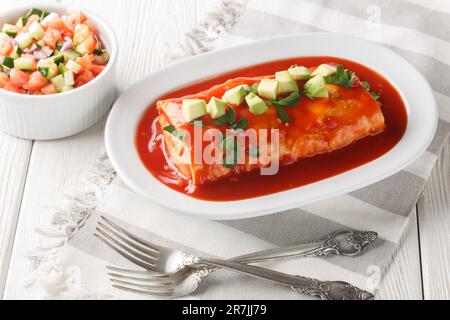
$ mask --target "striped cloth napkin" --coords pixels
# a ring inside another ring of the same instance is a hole
[[[335,256],[324,258],[307,258],[263,265],[279,271],[327,280],[344,280],[372,292],[376,290],[407,224],[411,213],[450,132],[450,32],[450,12],[438,7],[436,1],[346,0],[295,0],[269,1],[253,0],[248,2],[234,26],[219,37],[216,33],[227,26],[221,26],[220,21],[229,21],[239,13],[235,1],[223,1],[225,10],[216,16],[217,20],[206,22],[189,35],[177,56],[187,56],[211,49],[283,34],[322,31],[343,33],[366,39],[387,46],[408,60],[425,75],[433,87],[440,110],[439,128],[432,144],[419,160],[405,170],[385,180],[354,192],[315,203],[296,209],[267,216],[233,221],[207,221],[184,216],[154,205],[131,191],[117,178],[107,159],[102,157],[88,177],[86,189],[77,195],[57,212],[53,227],[64,229],[69,241],[39,261],[35,279],[48,297],[81,298],[139,298],[111,288],[105,274],[105,264],[132,267],[130,263],[107,248],[92,236],[100,214],[104,214],[142,237],[160,244],[207,257],[227,258],[259,250],[295,244],[321,238],[332,231],[345,229],[372,230],[379,233],[380,238],[373,247],[361,256],[353,258]],[[206,280],[192,298],[197,299],[307,299],[284,287],[221,270]]]

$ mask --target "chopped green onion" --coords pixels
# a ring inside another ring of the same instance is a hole
[[[231,124],[228,126],[232,129],[236,130],[241,129],[243,130],[249,125],[250,121],[245,118],[242,118],[236,123]]]
[[[279,117],[282,122],[287,123],[291,122],[291,119],[287,113],[283,106],[275,105],[274,107],[276,108]]]
[[[186,135],[186,133],[182,131],[177,130],[173,125],[167,125],[162,129],[168,132],[180,140],[183,140]]]
[[[248,150],[249,156],[254,158],[258,158],[260,154],[260,152],[259,147],[255,146],[257,147],[250,147]]]
[[[354,72],[351,72],[347,70],[341,65],[340,64],[337,68],[336,73],[324,77],[327,83],[332,84],[340,85],[340,86],[348,88],[354,86],[355,76]]]

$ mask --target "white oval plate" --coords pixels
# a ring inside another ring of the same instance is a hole
[[[119,175],[130,188],[154,202],[177,212],[210,219],[238,219],[264,215],[297,207],[328,197],[350,192],[386,178],[405,168],[415,160],[424,152],[431,142],[437,126],[438,116],[435,100],[430,87],[425,79],[414,67],[401,57],[386,48],[356,38],[333,34],[314,33],[272,38],[197,56],[169,66],[149,76],[130,87],[116,102],[107,121],[105,138],[107,152],[112,163]],[[158,180],[143,166],[135,146],[136,127],[144,111],[159,97],[177,88],[229,71],[266,62],[301,56],[332,56],[344,58],[358,62],[375,70],[391,82],[401,94],[407,107],[408,117],[407,129],[403,138],[390,152],[371,162],[336,176],[304,186],[274,194],[251,199],[227,202],[214,202],[196,199],[172,190]]]

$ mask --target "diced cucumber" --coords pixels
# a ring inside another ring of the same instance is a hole
[[[17,35],[15,39],[21,49],[23,49],[27,48],[32,44],[33,40],[33,39],[29,33],[27,32],[26,32],[18,35]]]
[[[101,56],[103,54],[103,50],[99,49],[96,48],[93,52],[93,54],[97,56]]]
[[[58,72],[61,74],[63,74],[68,71],[68,70],[63,63],[60,63],[58,66]]]
[[[28,56],[24,56],[14,60],[14,67],[21,70],[28,71],[32,71],[34,67],[34,62],[35,62],[33,58]]]
[[[76,47],[76,51],[77,51],[82,55],[88,54],[90,53],[86,46],[87,45],[83,42],[79,43]]]
[[[44,27],[37,21],[34,21],[28,28],[28,30],[31,36],[36,40],[40,40],[43,38],[45,31]]]
[[[66,64],[66,68],[76,74],[78,74],[81,69],[81,66],[72,60],[69,60]]]
[[[41,21],[46,18],[46,17],[50,15],[50,12],[45,11],[44,10],[40,16],[40,19]]]
[[[61,88],[60,92],[65,92],[73,90],[74,88],[73,86],[69,86],[65,85]]]
[[[3,61],[2,65],[10,69],[14,67],[14,59],[13,59],[9,57],[5,57]]]
[[[0,42],[4,42],[9,41],[9,37],[10,38],[6,33],[0,32]]]
[[[72,49],[67,49],[63,54],[66,60],[66,61],[71,60],[76,60],[76,58],[81,57],[81,54],[78,52]]]
[[[72,71],[69,70],[64,73],[65,86],[73,86],[75,83],[74,75]]]
[[[59,75],[51,79],[51,81],[54,85],[57,91],[60,92],[65,85],[65,83],[63,75]]]
[[[26,26],[28,19],[29,18],[25,16],[21,16],[23,17],[20,17],[16,23],[16,25],[18,28],[22,28]]]
[[[46,78],[48,77],[49,71],[49,67],[38,67],[38,71]]]
[[[62,49],[63,45],[63,43],[59,42],[57,42],[56,46],[56,50],[59,51]]]
[[[15,46],[13,50],[10,54],[9,57],[13,58],[11,59],[16,59],[20,57],[22,53],[22,50],[19,48],[21,47]]]
[[[39,9],[35,8],[31,8],[27,13],[26,15],[28,18],[33,15],[38,15],[40,18],[43,13],[43,11]]]
[[[110,57],[110,56],[108,51],[104,50],[102,56],[105,62],[106,65],[109,61]]]
[[[64,55],[56,55],[52,57],[51,58],[55,64],[59,65],[60,64],[65,62],[65,58]]]
[[[6,33],[7,35],[11,37],[15,37],[19,30],[19,28],[17,26],[5,23],[2,28],[2,32]]]

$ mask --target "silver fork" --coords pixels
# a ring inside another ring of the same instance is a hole
[[[106,267],[110,270],[108,274],[114,287],[136,293],[164,297],[177,297],[191,294],[196,290],[203,279],[216,269],[220,267],[290,286],[296,291],[312,295],[317,295],[324,299],[346,299],[350,298],[363,299],[374,298],[371,294],[344,282],[327,281],[323,282],[313,279],[289,275],[259,267],[243,265],[242,262],[250,263],[304,256],[319,256],[331,254],[340,254],[350,256],[358,254],[378,237],[375,232],[360,232],[344,231],[335,233],[323,240],[309,244],[284,248],[271,249],[234,258],[232,262],[215,259],[206,259],[186,254],[182,252],[155,245],[133,235],[103,216],[97,228],[96,236],[124,257],[147,270],[143,271],[130,270],[112,267]]]

